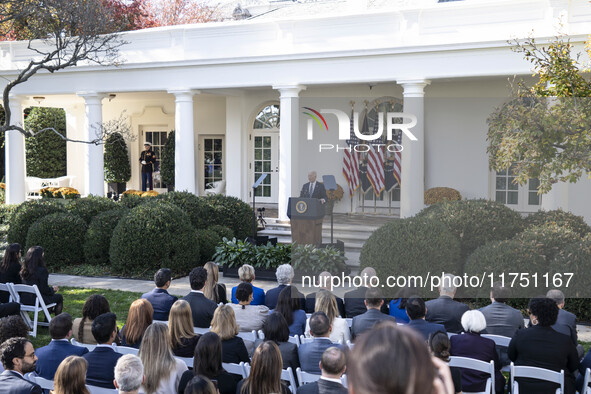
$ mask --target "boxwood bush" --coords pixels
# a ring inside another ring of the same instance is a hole
[[[201,201],[205,204],[205,209],[206,215],[201,215],[199,224],[196,228],[207,228],[213,225],[221,225],[229,227],[233,231],[234,235],[237,239],[244,239],[250,235],[252,231],[252,209],[249,204],[235,197],[227,196],[218,194],[205,197],[200,197]]]
[[[563,248],[555,257],[550,266],[550,272],[554,279],[554,274],[574,273],[568,287],[563,289],[566,296],[569,297],[591,298],[591,288],[589,288],[589,282],[588,275],[591,270],[591,235],[587,235],[586,237]],[[591,310],[590,300],[586,300],[588,309]],[[562,275],[557,275],[557,280]],[[570,305],[571,300],[567,301]],[[563,280],[566,277],[562,276]],[[591,316],[588,317],[591,321]]]
[[[189,219],[188,215],[173,204],[161,201],[151,201],[139,205],[132,209],[124,220],[120,220],[113,232],[110,247],[110,256],[113,272],[126,275],[133,274],[150,275],[161,267],[167,267],[171,269],[174,275],[187,275],[190,270],[199,264],[199,247],[196,238],[196,232]]]
[[[0,224],[8,224],[11,222],[13,214],[14,214],[19,206],[18,204],[0,204]]]
[[[191,222],[196,229],[204,229],[207,228],[199,224],[202,222],[201,216],[206,215],[205,206],[202,202],[202,198],[198,197],[190,192],[183,191],[181,192],[170,192],[161,194],[155,197],[156,200],[169,202],[180,208],[188,215]]]
[[[460,244],[458,238],[451,233],[445,225],[437,220],[420,218],[410,218],[406,219],[394,220],[374,231],[362,248],[360,256],[360,268],[371,267],[375,268],[382,284],[386,284],[386,277],[390,275],[425,275],[429,272],[435,275],[439,275],[443,272],[459,274],[461,270],[460,257]],[[386,297],[395,295],[385,293]],[[397,289],[392,289],[393,294]]]
[[[461,254],[461,259],[463,263],[475,249],[487,242],[492,241],[509,239],[524,229],[524,223],[519,213],[497,202],[480,199],[481,200],[468,200],[448,202],[446,201],[432,206],[420,212],[417,216],[437,220],[445,224],[451,233],[455,235],[460,242]]]
[[[72,213],[79,216],[89,224],[94,217],[100,213],[114,209],[117,206],[115,202],[107,198],[103,197],[93,196],[92,195],[84,198],[69,200],[65,208]]]
[[[531,244],[538,248],[539,252],[545,255],[548,261],[552,261],[555,255],[562,250],[566,246],[571,243],[581,241],[581,236],[568,227],[564,227],[555,223],[549,223],[544,225],[531,227],[516,235],[515,239],[519,240],[523,244]]]
[[[29,227],[25,245],[27,249],[32,246],[39,246],[43,247],[47,266],[55,269],[59,269],[65,265],[82,264],[84,260],[83,248],[87,225],[83,219],[76,215],[66,212],[58,212],[42,217]]]
[[[525,218],[525,223],[527,227],[535,227],[553,223],[559,226],[568,228],[576,232],[579,236],[583,237],[591,232],[591,227],[584,221],[583,217],[572,214],[572,213],[561,210],[553,210],[549,211],[539,211],[530,215]]]
[[[145,203],[150,200],[146,199],[143,199],[141,196],[133,194],[122,194],[118,203],[119,204],[128,208],[134,208],[139,205]]]
[[[23,247],[25,246],[28,232],[31,225],[39,219],[51,214],[65,211],[64,206],[60,203],[56,203],[51,201],[35,200],[30,200],[19,205],[12,216],[7,235],[7,239],[8,243],[18,243]]]
[[[229,227],[220,225],[214,225],[207,228],[215,232],[219,235],[221,239],[226,238],[226,239],[230,239],[234,238],[234,236],[233,232]]]
[[[86,233],[84,245],[84,255],[87,263],[94,265],[105,265],[109,263],[109,252],[111,239],[115,228],[119,222],[130,210],[122,205],[118,208],[100,213],[92,219]]]
[[[213,255],[215,254],[217,245],[222,242],[222,238],[214,231],[207,229],[202,229],[197,231],[197,241],[199,245],[200,259],[200,265],[204,264],[211,260]]]
[[[291,259],[292,244],[282,244],[272,245],[270,242],[265,245],[260,245],[256,246],[248,242],[234,238],[231,240],[227,240],[223,242],[216,247],[216,252],[213,257],[213,260],[220,265],[231,267],[239,267],[245,264],[250,264],[256,269],[273,269],[283,264],[290,263]]]
[[[346,270],[346,257],[337,249],[333,247],[318,248],[314,245],[297,245],[292,248],[292,265],[294,269],[309,275],[316,275],[324,271],[328,271],[336,275]]]

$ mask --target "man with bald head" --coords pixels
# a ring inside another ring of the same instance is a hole
[[[364,280],[365,286],[361,286],[354,290],[345,293],[344,298],[346,318],[351,318],[365,313],[367,310],[365,303],[365,294],[368,288],[371,287],[372,278],[377,276],[375,269],[371,267],[365,267],[359,275]],[[388,314],[388,304],[384,299],[384,303],[381,305],[380,310],[383,313]]]
[[[341,384],[341,378],[346,369],[346,358],[344,352],[340,349],[334,346],[333,346],[326,349],[322,355],[319,365],[321,372],[321,376],[318,381],[300,386],[297,390],[297,394],[347,394],[348,390]]]
[[[325,271],[318,275],[316,287],[319,291],[325,291],[332,292],[332,273]],[[315,304],[317,291],[306,295],[305,305],[305,309],[306,313],[313,313],[315,310]],[[339,313],[341,317],[345,317],[345,311],[343,299],[335,295],[336,300]]]
[[[316,171],[310,171],[308,174],[308,178],[309,182],[305,183],[302,188],[300,194],[299,198],[316,198],[320,200],[324,204],[328,198],[325,188],[323,183],[317,182],[317,175]]]

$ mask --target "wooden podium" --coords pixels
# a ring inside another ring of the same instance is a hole
[[[318,245],[322,244],[322,225],[325,214],[325,208],[318,198],[297,198],[293,197],[289,199],[287,215],[290,219],[291,224],[292,242],[303,245],[308,244]]]

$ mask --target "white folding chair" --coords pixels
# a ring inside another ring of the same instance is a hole
[[[341,377],[341,384],[346,388],[348,388],[348,384],[347,375],[345,374],[344,373]]]
[[[346,343],[346,344],[348,347],[348,348],[352,350],[354,346],[354,344],[355,343],[351,342],[351,340],[347,340]]]
[[[189,368],[193,368],[193,363],[194,359],[190,357],[179,357],[175,356],[175,358],[180,360],[184,362],[187,366]]]
[[[583,386],[583,391],[579,394],[591,394],[591,387],[589,387],[590,376],[591,374],[591,369],[587,368],[585,371]]]
[[[161,323],[167,325],[168,325],[168,321],[166,319],[165,321],[159,320],[153,320],[153,323]]]
[[[35,285],[13,284],[12,287],[14,291],[15,300],[21,304],[21,311],[30,312],[34,312],[34,320],[31,326],[30,319],[26,313],[27,317],[26,321],[34,330],[29,334],[36,338],[38,325],[45,326],[49,326],[49,322],[52,320],[48,309],[56,305],[55,303],[46,305],[41,295],[37,286]],[[35,295],[35,305],[26,305],[20,302],[20,293],[27,293]],[[39,312],[43,312],[48,322],[39,322]]]
[[[24,375],[25,379],[37,384],[43,389],[52,390],[54,389],[54,381],[43,378],[39,376],[37,376],[35,372],[31,372]]]
[[[258,330],[258,338],[260,339],[264,339],[265,337],[263,331],[264,330]]]
[[[504,349],[508,348],[511,339],[512,338],[503,336],[490,334],[481,334],[481,337],[487,338],[492,340],[494,341],[497,348],[504,348]],[[509,364],[500,369],[504,372],[509,372],[510,370]]]
[[[0,292],[4,292],[8,293],[9,297],[9,302],[12,302],[14,299],[13,294],[11,289],[12,283],[0,283]]]
[[[238,364],[232,363],[222,363],[223,368],[229,373],[233,374],[240,375],[244,378],[248,377],[248,375],[246,371],[245,364],[246,363],[242,362]]]
[[[257,334],[255,330],[250,331],[252,332],[240,332],[236,335],[239,337],[243,339],[244,340],[254,342],[258,339]]]
[[[495,394],[495,374],[494,361],[486,362],[466,357],[452,356],[451,355],[449,365],[451,367],[455,367],[469,369],[489,374],[490,376],[486,381],[485,390],[481,394]]]
[[[510,365],[511,377],[511,390],[512,394],[519,394],[519,385],[515,378],[520,378],[520,377],[547,381],[558,384],[561,386],[556,389],[556,394],[564,394],[564,369],[559,372],[541,368],[526,366],[515,366],[512,361]]]
[[[305,384],[315,382],[319,379],[321,375],[314,374],[302,371],[300,367],[299,366],[296,370],[296,374],[298,379],[298,383],[300,387]]]
[[[298,347],[301,343],[299,337],[299,336],[295,335],[297,336],[290,336],[288,340],[288,342],[296,344]]]
[[[210,331],[210,330],[211,329],[207,328],[194,327],[194,333],[202,335]]]
[[[314,341],[314,338],[308,338],[304,336],[306,335],[300,335],[299,338],[300,344],[309,343]]]
[[[115,351],[121,354],[127,354],[138,355],[139,349],[131,347],[125,346],[116,346],[115,349]]]
[[[283,369],[281,375],[281,379],[289,382],[289,387],[292,393],[295,393],[297,390],[297,386],[295,382],[294,374],[293,373],[293,369],[290,367],[286,368],[288,369]]]
[[[118,390],[114,389],[110,389],[94,386],[88,385],[85,387],[87,387],[91,394],[118,394],[119,392]]]
[[[345,319],[347,323],[349,328],[353,327],[352,326],[352,320],[354,319],[350,318],[345,318]]]
[[[448,338],[452,338],[450,337],[454,336],[459,334],[447,332]]]
[[[73,338],[71,338],[70,341],[72,344],[72,345],[84,347],[88,349],[89,351],[89,352],[95,349],[97,345],[93,344],[89,344],[81,343],[77,341]]]

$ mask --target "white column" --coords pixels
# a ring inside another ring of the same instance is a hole
[[[18,204],[25,201],[25,182],[26,172],[25,149],[25,137],[19,130],[8,130],[5,135],[5,160],[6,182],[6,194],[5,196],[7,204]],[[16,125],[23,126],[23,115],[21,99],[16,96],[10,96],[11,124]]]
[[[245,157],[246,133],[243,126],[243,109],[244,97],[233,97],[228,96],[226,99],[226,140],[224,164],[225,165],[226,195],[243,199],[243,194],[246,189],[246,185],[248,180],[247,167]]]
[[[402,218],[413,216],[424,208],[424,88],[431,82],[427,80],[407,80],[396,82],[404,87],[404,93],[403,112],[409,114],[415,115],[417,119],[417,125],[410,130],[418,140],[412,142],[404,133],[402,140],[403,151],[402,154],[402,160],[400,216]]]
[[[85,171],[84,188],[84,195],[104,196],[104,158],[101,127],[102,123],[102,100],[105,96],[103,94],[95,92],[82,92],[77,94],[85,99],[84,141],[101,141],[98,143],[84,143],[84,167]]]
[[[280,92],[280,125],[279,158],[278,212],[278,216],[279,220],[288,220],[287,215],[287,206],[289,197],[297,196],[299,191],[298,178],[299,130],[299,92],[306,87],[299,85],[273,86],[273,88]]]
[[[188,89],[181,89],[177,90],[171,90],[167,92],[175,95],[175,191],[186,191],[198,195],[195,154],[195,148],[193,98],[194,94],[199,92]]]

